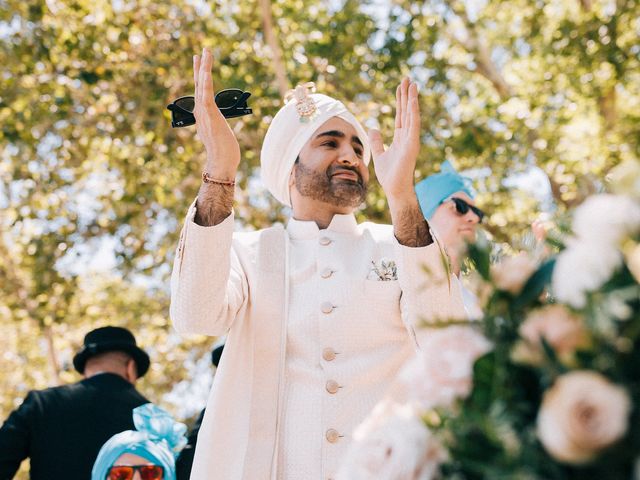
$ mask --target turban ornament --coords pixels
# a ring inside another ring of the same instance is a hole
[[[284,95],[285,102],[287,102],[293,98],[297,101],[295,106],[301,122],[307,122],[317,113],[317,107],[313,99],[309,95],[309,93],[315,93],[316,89],[315,83],[309,82],[302,85],[298,85],[295,89],[291,90]]]

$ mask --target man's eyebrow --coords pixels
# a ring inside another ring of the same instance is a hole
[[[328,131],[322,132],[315,137],[319,138],[327,136],[330,137],[344,138],[345,136],[344,132],[337,130],[332,130]],[[360,139],[356,136],[352,136],[351,141],[363,146],[363,145]]]

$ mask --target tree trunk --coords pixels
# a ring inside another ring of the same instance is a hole
[[[615,126],[617,118],[616,99],[616,95],[615,86],[613,86],[601,97],[598,100],[599,111],[603,120],[604,132],[607,133],[613,130]]]
[[[273,21],[271,9],[271,4],[270,0],[260,0],[260,5],[265,41],[271,52],[274,66],[278,89],[281,97],[284,98],[285,95],[290,88],[286,73],[286,69],[284,63],[281,49],[277,40],[274,35],[273,28]]]
[[[55,347],[52,329],[51,330],[51,326],[44,326],[44,334],[47,342],[49,359],[53,377],[56,386],[61,384],[60,372],[60,368]]]

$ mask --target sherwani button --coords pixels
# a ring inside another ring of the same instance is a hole
[[[327,441],[331,443],[335,443],[338,442],[340,436],[338,431],[334,429],[328,429],[325,434]]]
[[[321,277],[325,279],[331,277],[333,273],[333,270],[329,268],[325,268],[321,273]]]
[[[321,237],[319,240],[320,245],[325,246],[327,246],[332,243],[332,240],[328,237]]]
[[[323,302],[321,306],[321,309],[323,313],[328,314],[332,312],[334,308],[333,304],[330,302]]]
[[[324,348],[323,351],[322,356],[325,361],[333,361],[336,357],[336,352],[331,348]]]
[[[340,387],[338,383],[334,380],[330,380],[326,382],[326,387],[325,387],[328,393],[333,394],[337,393]]]

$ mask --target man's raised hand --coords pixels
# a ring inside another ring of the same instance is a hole
[[[396,91],[396,106],[395,127],[393,140],[386,152],[379,130],[373,130],[369,133],[375,172],[378,179],[390,203],[394,201],[402,202],[402,199],[415,195],[413,191],[415,166],[420,146],[420,115],[417,85],[404,78]]]
[[[195,93],[195,104],[193,113],[196,119],[196,126],[198,135],[205,147],[207,154],[207,160],[205,171],[213,178],[224,180],[234,180],[240,160],[240,149],[235,135],[215,103],[215,95],[211,73],[213,62],[213,57],[211,51],[205,48],[200,56],[196,54],[193,58]]]
[[[396,105],[395,128],[393,141],[385,152],[380,132],[375,130],[370,132],[370,141],[376,175],[387,197],[394,229],[394,233],[400,244],[410,247],[425,247],[433,242],[428,225],[420,209],[414,189],[414,173],[420,146],[420,116],[417,85],[404,78],[396,91]]]

